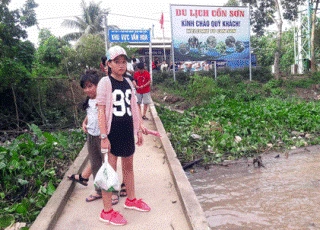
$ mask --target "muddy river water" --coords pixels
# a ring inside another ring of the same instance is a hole
[[[280,153],[271,153],[262,156],[262,161],[265,167],[255,167],[252,163],[252,159],[239,161],[236,163],[231,163],[226,166],[212,166],[207,170],[201,167],[195,169],[194,173],[186,172],[192,186],[204,211],[211,229],[305,229],[320,229],[320,146],[312,146],[310,147],[292,150],[288,154]]]

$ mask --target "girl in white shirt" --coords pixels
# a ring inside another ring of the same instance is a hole
[[[104,156],[101,152],[101,147],[100,132],[98,120],[98,110],[96,98],[97,85],[100,80],[99,76],[95,70],[88,70],[85,74],[81,76],[80,85],[83,89],[87,97],[83,105],[83,109],[86,110],[87,115],[82,124],[82,128],[85,133],[87,133],[87,145],[88,149],[89,163],[81,174],[68,176],[69,179],[77,182],[85,186],[88,184],[89,177],[92,173],[94,179],[102,164]],[[94,201],[94,200],[102,198],[101,191],[99,188],[95,188],[96,191],[94,195],[90,195],[86,200],[88,202]],[[118,194],[113,194],[112,199],[112,205],[118,203],[119,199]]]

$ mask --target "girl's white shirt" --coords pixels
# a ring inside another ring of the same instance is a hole
[[[90,135],[95,136],[99,136],[100,134],[98,119],[98,110],[97,103],[96,99],[89,99],[88,103],[89,105],[90,106],[86,109],[88,121],[87,119],[87,130]]]

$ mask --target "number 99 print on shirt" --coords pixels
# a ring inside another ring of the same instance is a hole
[[[115,79],[112,77],[110,77],[111,82],[112,86],[113,107],[113,119],[121,119],[127,116],[131,117],[132,115],[130,106],[131,98],[132,95],[131,88],[128,82],[124,79],[123,81],[119,81]]]
[[[133,128],[133,119],[131,111],[131,102],[132,90],[130,85],[127,80],[119,81],[110,76],[112,88],[113,108],[113,112],[111,128],[108,137],[110,141],[111,145],[111,151],[110,151],[113,155],[123,157],[130,156],[134,153],[135,149],[134,135]]]

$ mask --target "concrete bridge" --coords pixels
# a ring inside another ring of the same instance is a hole
[[[103,208],[102,199],[87,203],[84,199],[94,192],[93,180],[91,176],[88,187],[69,181],[67,176],[76,173],[80,173],[88,161],[86,144],[66,174],[55,192],[45,207],[44,207],[29,230],[63,230],[72,229],[95,230],[107,228],[112,229],[167,230],[186,230],[190,229],[201,230],[207,230],[209,227],[204,213],[173,149],[161,121],[158,116],[154,105],[151,105],[149,111],[149,121],[144,121],[144,125],[149,129],[159,131],[162,137],[160,138],[149,135],[144,137],[144,145],[136,148],[134,160],[134,164],[136,191],[137,198],[141,198],[152,207],[150,212],[144,213],[125,209],[123,205],[126,198],[121,198],[118,204],[114,206],[115,211],[120,211],[128,221],[128,224],[122,227],[109,225],[99,221],[99,214]],[[122,178],[121,171],[121,164],[118,168],[119,178]]]

